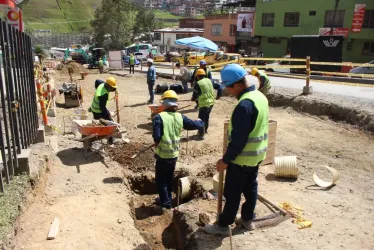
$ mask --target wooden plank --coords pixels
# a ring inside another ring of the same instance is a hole
[[[47,240],[51,240],[55,239],[58,233],[59,229],[59,218],[55,217],[51,225],[47,238]]]

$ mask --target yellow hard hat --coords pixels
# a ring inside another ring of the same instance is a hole
[[[258,69],[256,68],[252,68],[251,70],[251,74],[254,76],[258,73]]]
[[[113,88],[117,88],[116,79],[113,77],[109,77],[108,79],[107,77],[106,83]]]
[[[206,73],[204,69],[198,69],[196,73],[197,76],[204,75],[205,77]]]
[[[178,100],[178,97],[175,91],[171,90],[168,90],[164,92],[161,98],[161,100],[168,99],[174,99]]]

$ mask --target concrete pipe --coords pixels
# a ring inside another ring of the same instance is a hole
[[[293,178],[297,179],[300,173],[300,172],[297,166],[297,160],[296,156],[286,156],[282,157],[276,157],[274,158],[275,166],[275,173],[276,177],[287,178]]]
[[[218,193],[219,189],[219,172],[217,175],[216,173],[213,177],[213,191],[216,193]],[[224,188],[225,181],[226,171],[224,171],[224,177],[223,186]]]
[[[327,170],[331,173],[332,177],[332,179],[331,181],[327,181],[320,178],[317,174],[317,172],[314,172],[313,177],[314,182],[319,186],[324,188],[328,188],[336,184],[336,182],[340,179],[340,175],[339,175],[338,171],[331,167],[327,166],[323,166],[320,168],[323,168]]]
[[[191,194],[191,185],[189,180],[188,177],[183,177],[178,180],[178,187],[181,200],[182,199],[188,198]]]

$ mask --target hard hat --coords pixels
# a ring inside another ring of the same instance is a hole
[[[107,77],[106,83],[113,88],[117,88],[116,79],[113,77],[109,77],[108,79]]]
[[[168,90],[164,92],[161,98],[161,100],[167,99],[171,99],[178,100],[178,97],[175,91],[171,90]]]
[[[147,63],[152,63],[152,65],[154,61],[152,60],[154,59],[149,58],[148,60],[147,58]]]
[[[204,69],[198,69],[196,73],[197,77],[198,76],[204,75],[205,77],[206,73]]]
[[[200,65],[206,65],[207,64],[205,60],[201,60],[200,63]]]
[[[251,70],[251,74],[254,76],[258,73],[258,69],[256,68],[252,68]]]
[[[223,86],[226,87],[237,82],[246,76],[247,74],[246,70],[241,66],[237,64],[229,64],[224,67],[224,69],[220,72],[221,76],[221,79],[223,83]]]

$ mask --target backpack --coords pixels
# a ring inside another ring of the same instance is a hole
[[[166,84],[161,84],[163,85],[157,84],[155,90],[156,93],[161,94],[162,94],[169,89],[168,85]]]
[[[176,92],[178,94],[183,93],[183,86],[180,84],[173,84],[170,86],[170,90],[172,90]]]

